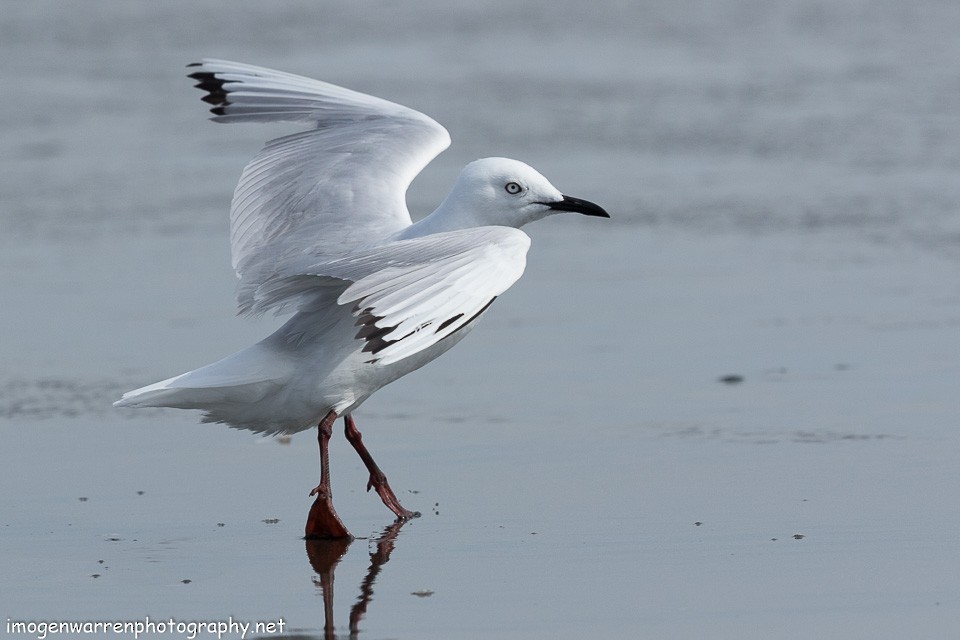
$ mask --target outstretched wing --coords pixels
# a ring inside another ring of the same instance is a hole
[[[297,265],[298,275],[271,278],[253,293],[255,313],[299,300],[308,307],[311,296],[328,293],[331,287],[346,287],[336,300],[339,305],[350,305],[358,326],[357,339],[364,342],[363,350],[371,354],[370,361],[389,364],[424,350],[470,323],[522,275],[530,242],[526,234],[514,228],[489,226],[435,234],[359,250],[350,256],[326,262]]]
[[[432,119],[416,111],[388,101],[301,76],[228,61],[205,59],[190,75],[205,92],[215,122],[299,122],[314,128],[270,141],[245,168],[234,194],[231,210],[232,264],[240,280],[240,306],[245,307],[244,292],[255,290],[257,285],[277,274],[287,258],[309,251],[313,256],[333,258],[361,246],[377,242],[412,223],[405,202],[405,192],[415,176],[451,142],[447,131]]]

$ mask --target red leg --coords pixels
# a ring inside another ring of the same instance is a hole
[[[345,434],[347,439],[358,453],[370,473],[367,490],[374,488],[385,505],[401,519],[405,520],[420,516],[419,512],[410,511],[402,507],[388,483],[386,476],[379,468],[362,442],[362,436],[356,426],[350,414],[344,417],[345,423]]]
[[[332,502],[332,492],[330,486],[328,444],[332,434],[332,426],[337,417],[337,413],[331,410],[318,425],[318,440],[320,451],[320,463],[321,469],[320,484],[310,492],[311,497],[316,495],[316,499],[311,507],[305,529],[305,535],[306,539],[325,538],[351,538],[351,535],[334,510]]]

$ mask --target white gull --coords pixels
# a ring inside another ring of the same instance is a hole
[[[362,443],[351,413],[379,388],[423,366],[462,340],[493,301],[522,275],[530,239],[519,227],[559,211],[609,217],[600,206],[564,195],[524,162],[503,158],[486,158],[467,164],[449,194],[434,212],[413,224],[405,202],[406,189],[417,174],[451,142],[447,130],[426,115],[394,103],[309,78],[229,61],[207,59],[190,67],[216,122],[296,122],[311,128],[270,141],[244,169],[231,205],[232,263],[237,275],[240,313],[294,312],[286,323],[266,339],[210,365],[125,393],[115,407],[159,406],[203,410],[204,420],[267,434],[290,434],[319,425],[322,482],[314,491],[331,524],[308,525],[308,536],[348,535],[333,510],[330,498],[326,446],[336,417],[344,416],[347,436],[370,469],[370,484],[400,519],[416,515],[402,507]]]

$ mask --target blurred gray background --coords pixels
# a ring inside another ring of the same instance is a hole
[[[319,78],[421,109],[449,128],[454,144],[415,181],[408,198],[415,219],[440,202],[464,163],[498,154],[529,162],[566,193],[599,202],[613,215],[609,221],[556,216],[528,228],[534,243],[525,277],[498,301],[473,335],[444,358],[378,393],[357,414],[365,440],[407,505],[425,514],[402,529],[360,629],[360,638],[946,638],[956,631],[960,610],[956,457],[960,366],[960,180],[960,3],[934,0],[539,2],[277,2],[4,0],[0,18],[0,572],[12,588],[0,591],[0,615],[18,619],[132,619],[146,614],[184,619],[283,618],[303,637],[321,637],[324,622],[319,587],[300,538],[317,466],[313,433],[296,435],[289,445],[198,422],[191,412],[113,410],[120,392],[208,363],[265,336],[278,321],[235,319],[227,234],[229,199],[241,169],[265,141],[289,128],[211,124],[184,65],[205,56],[233,59]],[[389,521],[351,451],[339,438],[332,453],[338,510],[358,537],[376,536]],[[363,538],[350,547],[337,570],[336,630],[343,635],[374,547]]]

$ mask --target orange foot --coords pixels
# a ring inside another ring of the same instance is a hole
[[[352,536],[339,517],[333,507],[327,488],[320,485],[310,493],[317,496],[310,509],[305,528],[305,539],[352,539]]]

